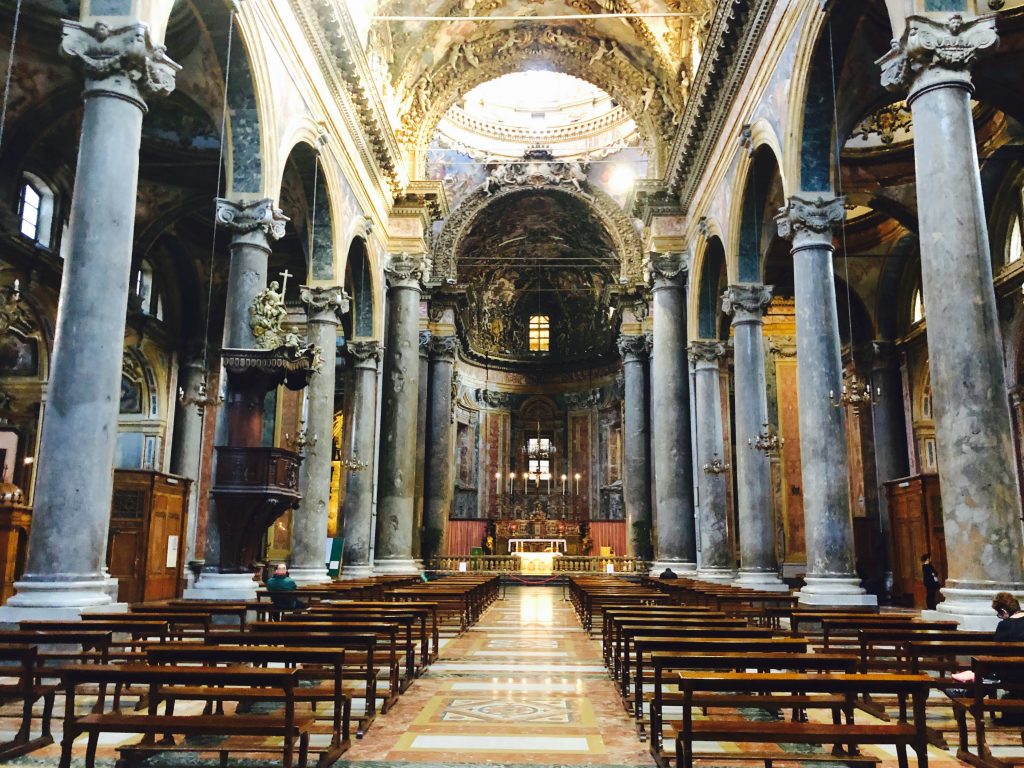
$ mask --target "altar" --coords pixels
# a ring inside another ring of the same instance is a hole
[[[508,550],[509,554],[521,553],[554,553],[564,554],[567,550],[567,541],[563,538],[511,538],[508,542]]]

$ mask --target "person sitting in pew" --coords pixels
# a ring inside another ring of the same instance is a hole
[[[1024,615],[1019,602],[1011,593],[1003,591],[996,594],[992,602],[992,607],[1000,620],[995,630],[993,641],[1024,641]],[[960,682],[969,683],[975,681],[973,670],[965,670],[952,675],[952,678]]]
[[[271,600],[275,608],[290,610],[305,608],[305,604],[296,597],[294,593],[297,589],[297,585],[289,575],[287,564],[282,562],[277,565],[273,576],[267,580],[266,585],[269,592],[282,594],[271,594]]]

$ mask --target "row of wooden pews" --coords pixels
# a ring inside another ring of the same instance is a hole
[[[928,744],[946,748],[944,733],[955,732],[959,738],[958,757],[981,768],[1007,768],[989,746],[993,729],[1022,743],[1022,727],[990,723],[992,712],[1024,714],[1024,655],[1017,644],[995,642],[990,633],[959,632],[953,622],[922,621],[916,614],[800,608],[788,595],[748,596],[746,590],[688,579],[628,581],[613,577],[580,577],[569,584],[569,597],[585,630],[600,634],[604,662],[627,710],[660,767],[690,768],[697,761],[763,760],[767,768],[776,760],[878,762],[859,751],[866,744],[895,746],[900,768],[906,768],[909,748],[926,767]],[[695,742],[726,741],[736,746],[727,752],[700,752]],[[811,755],[779,746],[801,744],[832,745],[831,751]],[[977,682],[966,687],[949,676],[973,664]],[[995,688],[1010,688],[1010,698],[996,698]],[[763,711],[763,717],[746,717],[750,709]]]
[[[438,657],[441,630],[465,630],[498,595],[497,577],[461,576],[425,583],[403,577],[334,584],[297,591],[303,608],[275,610],[265,590],[256,602],[172,601],[131,606],[127,614],[85,614],[80,621],[23,621],[16,630],[0,631],[0,659],[5,665],[0,701],[20,706],[20,727],[12,742],[0,745],[0,760],[14,757],[53,743],[52,720],[58,697],[64,698],[61,768],[70,766],[76,738],[85,741],[85,766],[93,766],[101,738],[108,733],[141,735],[137,742],[118,749],[123,760],[136,761],[155,753],[182,751],[218,754],[223,765],[231,753],[272,753],[287,767],[307,765],[311,739],[317,744],[317,768],[332,765],[350,747],[352,731],[358,739]],[[39,734],[33,737],[34,712],[39,720]]]

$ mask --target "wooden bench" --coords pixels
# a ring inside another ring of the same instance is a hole
[[[654,674],[654,687],[650,698],[649,713],[650,751],[656,762],[664,767],[673,755],[662,751],[664,727],[669,724],[663,715],[666,705],[681,706],[682,699],[679,693],[665,691],[665,680],[670,675],[684,670],[751,671],[767,672],[772,670],[852,673],[856,671],[857,658],[852,655],[792,652],[748,652],[709,654],[683,654],[663,652],[652,653],[651,664]],[[794,707],[794,720],[803,710],[798,708],[795,702],[790,702]],[[677,729],[681,726],[675,723]]]
[[[927,768],[927,739],[924,728],[929,681],[924,675],[759,673],[701,672],[683,672],[678,675],[683,699],[682,726],[676,737],[676,768],[692,768],[694,760],[714,760],[719,763],[737,760],[763,760],[767,768],[775,761],[809,761],[818,760],[875,763],[879,760],[859,755],[858,746],[874,744],[894,745],[896,749],[899,768],[908,768],[907,746],[915,750],[919,768]],[[754,721],[720,714],[700,720],[693,719],[693,708],[713,708],[715,696],[725,696],[725,703],[731,699],[736,690],[771,697],[773,705],[784,706],[797,695],[803,703],[817,695],[845,697],[844,717],[834,714],[832,723],[789,722],[776,720]],[[913,719],[860,725],[854,722],[854,701],[864,693],[884,693],[913,698]],[[694,741],[721,741],[746,744],[834,744],[833,755],[812,756],[805,753],[752,751],[748,747],[736,752],[697,753],[694,749]]]
[[[0,744],[0,760],[12,759],[53,743],[51,724],[55,693],[58,686],[54,684],[43,684],[36,679],[40,677],[40,666],[37,647],[30,645],[0,643],[0,678],[13,678],[12,683],[0,682],[0,701],[4,704],[16,703],[21,705],[21,718],[19,727],[12,740]],[[39,700],[43,701],[40,735],[33,739],[31,735],[32,714],[34,705]]]
[[[347,601],[329,600],[317,605],[313,611],[326,611],[343,613],[351,609],[357,612],[368,611],[379,612],[382,618],[394,613],[401,614],[409,613],[420,618],[420,636],[423,649],[421,664],[424,667],[437,660],[439,656],[439,626],[437,614],[437,605],[428,601],[404,602],[393,602]]]
[[[972,658],[971,667],[975,677],[973,682],[965,685],[967,696],[951,697],[959,732],[958,759],[980,768],[1005,768],[1014,763],[1024,762],[1024,758],[996,758],[988,744],[988,734],[994,726],[986,723],[986,715],[999,716],[1011,715],[1015,723],[1001,727],[1012,731],[1018,738],[1024,730],[1024,657],[1018,656],[1001,657],[993,656],[981,656]],[[972,719],[975,738],[975,752],[970,749],[968,715]],[[1007,696],[999,699],[998,692],[1005,689]]]
[[[331,743],[320,755],[317,768],[325,768],[338,760],[350,748],[351,698],[343,692],[343,676],[345,664],[345,649],[268,646],[213,646],[190,643],[166,643],[147,649],[148,663],[159,665],[189,664],[202,666],[282,664],[289,668],[298,667],[299,686],[294,691],[295,703],[310,703],[315,713],[318,702],[332,704]],[[167,703],[168,714],[172,714],[174,702],[179,698],[217,703],[219,712],[225,700],[249,703],[273,700],[278,696],[273,692],[258,688],[240,689],[173,686],[159,689],[157,696]],[[328,676],[328,685],[300,685],[305,681],[319,681]]]
[[[691,630],[699,632],[714,630],[752,630],[754,636],[769,636],[774,630],[750,627],[745,620],[737,618],[680,618],[656,619],[650,618],[640,619],[630,617],[610,619],[614,625],[610,631],[613,641],[606,654],[608,665],[614,678],[618,677],[622,668],[623,659],[629,655],[631,638],[639,633],[651,636],[678,636],[688,634]]]
[[[821,621],[823,648],[826,652],[838,648],[850,648],[858,646],[858,632],[863,629],[906,629],[948,631],[957,631],[958,621],[923,621],[915,616],[908,616],[903,620],[880,620],[875,616],[854,618],[826,618]]]
[[[150,754],[169,751],[218,753],[223,767],[230,751],[282,753],[283,768],[291,768],[297,755],[298,768],[305,768],[313,715],[296,715],[294,694],[298,681],[297,670],[242,667],[190,667],[174,668],[131,663],[118,665],[68,665],[60,669],[66,710],[59,768],[70,768],[74,741],[83,733],[88,738],[85,759],[85,768],[94,768],[99,736],[104,733],[142,734],[143,741],[119,749],[125,761],[131,762]],[[159,695],[170,695],[171,689],[177,686],[196,689],[227,688],[277,690],[284,709],[283,715],[191,715],[157,714]],[[75,709],[76,689],[83,684],[126,686],[130,685],[147,686],[149,706],[146,714],[127,714],[117,709],[107,710],[103,696],[97,702],[97,711],[78,716]],[[216,744],[188,742],[188,737],[224,737],[224,741]],[[282,738],[281,747],[267,745],[267,738]],[[172,743],[168,736],[186,736],[182,743]],[[155,740],[159,735],[164,737],[160,744]]]

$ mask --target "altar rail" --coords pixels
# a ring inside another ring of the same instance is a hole
[[[553,572],[558,573],[607,573],[607,565],[612,564],[615,573],[648,573],[648,567],[645,561],[637,558],[563,555],[555,558],[553,562]],[[519,573],[521,563],[519,557],[504,555],[482,555],[480,556],[449,556],[433,558],[430,562],[431,570],[459,572],[460,563],[466,563],[466,571],[474,572]]]

